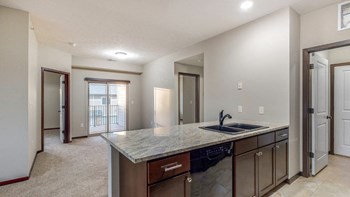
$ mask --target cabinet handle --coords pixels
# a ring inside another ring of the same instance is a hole
[[[280,135],[280,137],[285,137],[289,135],[287,134],[284,134]]]
[[[174,170],[182,167],[182,164],[177,164],[177,162],[170,164],[160,167],[163,168],[164,168],[164,172],[166,172]]]
[[[192,182],[192,178],[188,177],[190,178],[185,179],[187,180],[187,182],[191,183]]]

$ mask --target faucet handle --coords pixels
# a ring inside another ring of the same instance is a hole
[[[224,110],[222,110],[219,114],[220,117],[223,117]]]

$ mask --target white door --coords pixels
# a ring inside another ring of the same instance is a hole
[[[337,154],[346,156],[350,157],[350,65],[348,66],[335,67],[334,86],[334,135],[335,139],[334,148],[334,153]]]
[[[65,77],[66,76],[62,75],[60,77],[60,138],[63,143],[64,141],[65,123]]]
[[[327,117],[329,115],[328,82],[328,60],[322,58],[316,54],[313,54],[311,60],[314,65],[314,69],[312,69],[312,108],[314,109],[314,113],[312,115],[312,153],[315,155],[312,159],[312,175],[315,175],[321,170],[328,165],[328,143],[329,123]]]
[[[163,127],[170,126],[172,125],[171,118],[172,111],[171,110],[171,91],[170,89],[158,88],[154,88],[154,127]]]

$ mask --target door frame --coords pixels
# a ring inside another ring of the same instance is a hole
[[[302,49],[302,87],[302,139],[302,150],[303,154],[302,155],[303,167],[302,176],[306,177],[310,177],[311,173],[311,158],[310,156],[312,140],[311,121],[311,114],[309,113],[309,109],[311,102],[311,97],[312,91],[311,93],[310,72],[310,53],[344,47],[350,46],[350,40],[341,41],[329,44],[321,45],[309,48]]]
[[[334,93],[335,72],[335,68],[337,67],[348,66],[350,65],[350,62],[343,62],[345,63],[331,64],[330,67],[330,117],[331,115],[330,124],[330,151],[329,149],[330,154],[334,155],[334,135],[335,137],[334,128],[334,103],[335,105],[334,96],[335,96]]]
[[[178,72],[178,103],[177,101],[178,109],[178,124],[180,124],[180,76],[188,76],[195,77],[195,89],[196,87],[195,93],[196,97],[195,104],[196,111],[195,109],[195,123],[201,122],[200,121],[200,75],[198,74],[186,73],[182,72]]]
[[[43,152],[44,150],[44,119],[45,121],[44,112],[44,83],[44,78],[45,72],[49,72],[64,75],[65,77],[65,124],[64,143],[69,143],[71,142],[70,137],[70,73],[53,69],[49,68],[41,67],[41,150],[38,152]]]

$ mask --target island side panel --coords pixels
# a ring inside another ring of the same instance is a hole
[[[120,197],[120,192],[119,194],[120,189],[119,178],[119,153],[113,146],[109,145],[108,146],[108,197]]]
[[[147,163],[143,162],[135,164],[123,155],[119,153],[119,161],[120,183],[120,197],[147,197]]]

